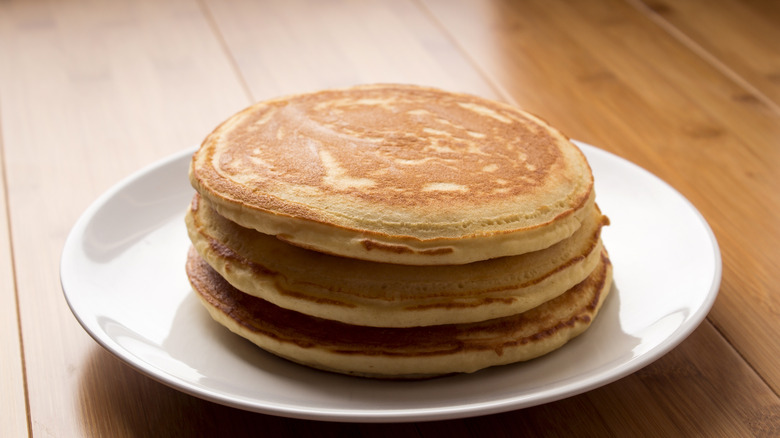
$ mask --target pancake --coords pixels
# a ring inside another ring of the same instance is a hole
[[[402,379],[422,378],[455,373],[469,373],[488,367],[528,360],[555,350],[588,328],[596,316],[611,287],[611,265],[605,251],[601,252],[599,265],[588,278],[556,298],[521,314],[475,323],[406,328],[360,327],[310,316],[278,307],[266,301],[238,291],[227,282],[191,249],[188,255],[187,272],[195,292],[215,320],[232,331],[274,354],[314,368],[357,376]]]
[[[264,299],[282,307],[310,315],[357,325],[399,327],[473,322],[505,316],[525,311],[561,294],[587,277],[598,263],[601,249],[600,230],[607,220],[595,206],[591,209],[582,226],[570,237],[546,249],[516,256],[510,256],[462,265],[426,266],[399,265],[373,262],[328,255],[290,245],[273,237],[240,226],[216,213],[197,193],[185,218],[192,243],[200,255],[233,286],[244,292]]]
[[[399,264],[424,265],[459,264],[541,250],[572,235],[594,206],[593,177],[584,155],[570,140],[539,118],[511,106],[475,96],[410,85],[367,85],[288,96],[257,103],[226,120],[206,138],[191,160],[190,183],[222,215],[239,224],[308,249],[358,259]]]

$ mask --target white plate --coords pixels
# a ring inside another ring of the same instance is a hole
[[[189,243],[182,217],[193,193],[186,174],[192,150],[182,152],[134,174],[97,199],[76,223],[64,246],[61,263],[61,281],[67,301],[83,328],[101,345],[138,370],[155,379],[194,396],[246,410],[297,418],[339,421],[371,422],[417,421],[457,418],[501,412],[545,403],[588,391],[630,374],[664,355],[690,334],[706,316],[718,293],[722,263],[714,234],[697,210],[675,190],[648,172],[616,156],[588,145],[578,143],[589,158],[596,179],[597,201],[612,223],[602,234],[614,266],[615,285],[592,328],[561,349],[534,361],[488,369],[477,373],[416,382],[392,382],[361,379],[312,370],[275,357],[264,352],[212,322],[191,291],[183,267]]]

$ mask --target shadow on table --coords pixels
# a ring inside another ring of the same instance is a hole
[[[326,422],[292,419],[250,412],[213,403],[185,394],[145,376],[119,360],[102,348],[96,345],[83,368],[78,395],[82,427],[85,436],[136,437],[169,436],[200,437],[228,436],[232,437],[281,436],[316,436],[320,437],[365,436],[419,436],[413,423],[403,424],[367,424]]]

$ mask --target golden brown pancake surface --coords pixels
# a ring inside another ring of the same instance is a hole
[[[592,176],[582,153],[562,134],[537,118],[511,106],[477,97],[422,87],[399,85],[371,85],[290,96],[258,103],[227,120],[208,136],[193,158],[190,174],[192,185],[226,217],[242,225],[318,251],[368,260],[409,264],[456,264],[533,251],[552,245],[574,233],[593,201]]]

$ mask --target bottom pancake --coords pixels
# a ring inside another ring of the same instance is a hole
[[[251,341],[266,351],[310,367],[344,374],[380,378],[405,379],[423,378],[455,373],[468,373],[492,366],[528,360],[553,351],[587,329],[595,318],[611,287],[612,269],[606,251],[602,251],[600,262],[588,278],[556,298],[520,314],[474,323],[452,324],[422,327],[388,328],[357,326],[310,316],[282,308],[235,289],[215,271],[191,247],[187,261],[187,274],[197,295],[215,320],[237,334]]]

